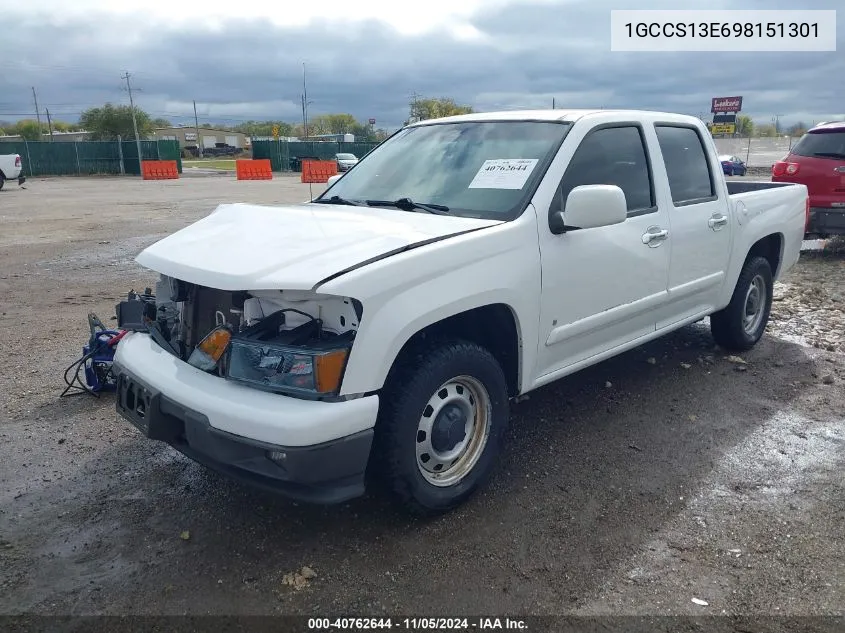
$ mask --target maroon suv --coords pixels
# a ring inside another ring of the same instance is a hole
[[[818,124],[810,130],[792,148],[787,156],[773,165],[772,172],[772,181],[805,184],[809,192],[810,208],[806,231],[807,235],[822,237],[845,234],[845,121]]]

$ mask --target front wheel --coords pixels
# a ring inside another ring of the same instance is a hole
[[[3,187],[5,182],[5,177],[3,173],[1,171],[0,173],[0,189],[1,191]]]
[[[761,338],[769,320],[772,300],[773,282],[773,274],[768,260],[762,257],[753,257],[746,262],[741,272],[730,303],[727,307],[711,316],[711,331],[717,344],[725,349],[737,351],[746,351],[752,348]]]
[[[463,341],[452,341],[421,348],[399,360],[389,376],[381,397],[373,457],[378,475],[397,501],[415,514],[432,515],[450,510],[464,502],[488,479],[500,449],[509,416],[507,384],[502,369],[491,353],[477,344]]]

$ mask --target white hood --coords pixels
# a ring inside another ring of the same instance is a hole
[[[225,290],[289,289],[311,289],[329,276],[411,245],[501,223],[498,221],[444,216],[392,209],[315,204],[304,204],[274,207],[243,204],[226,204],[220,206],[210,215],[148,247],[135,259],[140,265],[168,276],[200,285]]]

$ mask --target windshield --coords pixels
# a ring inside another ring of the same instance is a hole
[[[340,153],[335,156],[339,160],[356,160],[356,158],[353,154],[345,153]]]
[[[336,196],[345,200],[363,203],[368,200],[392,201],[409,198],[416,203],[446,207],[451,215],[496,219],[512,219],[520,213],[533,189],[571,126],[570,123],[526,121],[444,123],[405,128],[371,152],[322,196],[328,199]]]
[[[845,130],[841,131],[831,132],[806,133],[793,148],[791,153],[802,156],[827,158],[845,157]]]

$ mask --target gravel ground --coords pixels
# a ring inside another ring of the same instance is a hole
[[[255,183],[215,176],[149,183],[133,179],[34,179],[25,191],[12,186],[0,193],[0,352],[6,360],[0,387],[0,613],[87,614],[481,614],[816,615],[845,613],[844,446],[845,256],[833,245],[805,252],[795,270],[778,287],[770,330],[758,346],[739,361],[714,348],[705,324],[698,324],[537,391],[515,405],[507,450],[491,485],[464,507],[441,519],[421,523],[397,514],[379,497],[329,508],[300,505],[246,488],[210,473],[164,445],[143,440],[133,428],[116,417],[112,397],[59,399],[62,370],[82,352],[89,309],[108,321],[121,294],[154,282],[132,259],[144,246],[200,217],[221,201],[288,202],[308,199],[308,188],[290,177]]]

